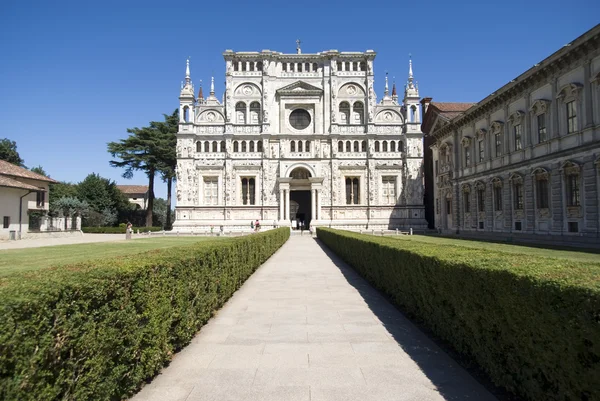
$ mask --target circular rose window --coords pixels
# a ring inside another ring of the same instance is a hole
[[[303,130],[309,126],[311,122],[311,117],[309,112],[303,109],[297,109],[292,111],[289,118],[289,121],[292,127],[298,130]]]

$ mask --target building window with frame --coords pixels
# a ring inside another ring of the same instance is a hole
[[[242,177],[242,205],[255,205],[255,178],[247,177]]]
[[[567,133],[570,134],[576,132],[578,129],[578,125],[576,107],[576,101],[573,100],[566,103],[567,129]]]
[[[446,211],[447,215],[451,215],[452,213],[452,200],[447,198],[446,201]]]
[[[580,178],[578,174],[570,174],[566,176],[567,192],[567,206],[573,207],[580,206],[580,189],[579,178]]]
[[[382,195],[384,204],[392,205],[396,204],[396,176],[382,176]]]
[[[523,210],[524,203],[523,198],[523,184],[521,183],[515,183],[513,187],[514,197],[514,206],[515,210]]]
[[[513,127],[514,135],[515,146],[515,150],[521,150],[522,148],[522,125],[518,124]]]
[[[480,163],[484,161],[485,157],[485,152],[484,141],[483,139],[478,141],[479,159],[479,161]]]
[[[470,213],[471,211],[471,201],[470,197],[471,195],[470,191],[464,191],[463,193],[464,213]]]
[[[237,124],[246,124],[246,104],[243,102],[238,102],[235,107],[236,111],[236,120]]]
[[[205,205],[218,205],[218,177],[203,177],[204,191],[204,201]]]
[[[496,133],[494,137],[495,139],[495,156],[498,157],[502,155],[502,142],[501,133]]]
[[[339,107],[340,119],[340,123],[345,125],[350,123],[350,106],[348,102],[342,102]]]
[[[497,184],[494,187],[494,207],[495,211],[501,211],[503,210],[502,205],[502,186]]]
[[[340,152],[340,153],[344,151],[344,145],[343,141],[338,141],[338,152]]]
[[[477,190],[478,206],[478,211],[480,212],[484,212],[485,210],[485,189],[481,188]]]
[[[470,167],[471,160],[470,149],[468,146],[466,147],[464,147],[465,163],[465,167]]]
[[[295,141],[291,141],[290,144],[290,152],[296,152],[296,145]]]
[[[538,209],[545,209],[549,208],[549,204],[548,179],[545,177],[536,177],[537,205]]]
[[[346,177],[345,184],[346,182],[346,204],[350,205],[351,204],[359,204],[360,199],[359,190],[360,189],[359,182],[359,177]]]
[[[547,138],[546,117],[546,116],[545,112],[541,114],[537,115],[537,123],[538,139],[538,143],[546,142]]]
[[[38,208],[43,208],[45,203],[45,192],[43,191],[38,191],[36,194],[36,204]]]
[[[3,228],[6,229],[10,227],[10,216],[3,216]]]

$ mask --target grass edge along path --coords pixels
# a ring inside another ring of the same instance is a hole
[[[36,270],[68,264],[83,263],[94,259],[131,256],[148,251],[179,246],[184,246],[203,241],[218,239],[211,237],[182,237],[141,238],[128,241],[113,241],[49,246],[43,247],[0,250],[0,278],[17,273]]]
[[[289,239],[289,228],[281,228],[257,234],[147,252],[144,256],[106,259],[100,263],[82,263],[14,275],[0,286],[0,366],[0,399],[8,401],[95,400],[120,400],[132,394],[143,384],[159,372],[175,352],[190,342],[194,335],[262,263]]]
[[[318,238],[405,312],[414,317],[462,355],[478,364],[495,384],[529,400],[594,400],[600,388],[600,264],[548,258],[445,245],[435,245],[360,234],[337,230],[317,228]]]

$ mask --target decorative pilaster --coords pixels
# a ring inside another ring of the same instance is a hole
[[[316,217],[316,189],[311,189],[311,219],[315,219]]]

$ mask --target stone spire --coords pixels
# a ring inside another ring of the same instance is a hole
[[[384,95],[385,97],[389,96],[388,79],[388,74],[386,71],[385,82],[385,86]]]
[[[190,66],[190,62],[189,57],[186,62],[185,83],[182,82],[182,87],[181,89],[180,96],[187,97],[194,97],[194,92],[193,85],[191,81]]]
[[[190,68],[189,62],[190,63],[189,57],[186,62],[186,73],[185,78],[186,84],[189,84],[191,81]]]
[[[408,83],[408,87],[412,89],[414,86],[413,80],[414,80],[413,74],[412,63],[412,58],[409,54],[409,68]]]
[[[392,97],[393,97],[397,96],[396,85],[396,84],[394,79],[392,90]]]
[[[202,101],[204,99],[203,92],[202,84],[202,80],[200,80],[198,96],[197,97],[198,101]]]
[[[207,98],[205,103],[209,105],[219,105],[221,104],[215,95],[214,79],[214,75],[212,78],[211,76],[210,92],[208,97]]]
[[[301,48],[300,46],[301,42],[298,38],[296,41],[297,46],[296,51],[297,49],[297,54],[301,54]]]

